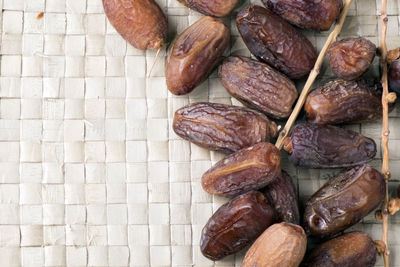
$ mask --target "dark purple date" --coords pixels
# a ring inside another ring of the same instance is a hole
[[[285,150],[290,153],[290,160],[294,165],[312,168],[339,168],[350,167],[365,163],[373,159],[376,154],[376,145],[374,140],[361,135],[359,133],[334,126],[326,125],[304,124],[300,124],[295,127],[291,136],[285,140]]]

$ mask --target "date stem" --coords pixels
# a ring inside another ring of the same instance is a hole
[[[321,66],[326,53],[330,45],[335,41],[343,26],[346,17],[350,7],[352,0],[346,0],[343,10],[341,12],[339,20],[336,24],[334,29],[329,35],[317,59],[313,69],[310,73],[305,85],[293,110],[284,128],[279,134],[279,136],[275,145],[278,149],[282,149],[285,140],[288,135],[304,104],[307,96],[312,86],[320,71]]]
[[[388,180],[390,179],[389,162],[389,149],[388,145],[389,139],[389,120],[388,115],[389,111],[388,104],[391,99],[388,90],[388,75],[387,52],[386,40],[387,24],[388,19],[387,16],[387,0],[381,0],[381,9],[380,13],[381,23],[380,43],[381,59],[382,76],[381,81],[383,89],[382,100],[383,115],[382,120],[382,147],[383,151],[382,168],[381,172],[385,177],[385,182],[386,186],[384,202],[382,208],[382,226],[383,230],[382,237],[382,241],[384,245],[384,253],[383,251],[384,265],[385,267],[389,267],[389,253],[390,253],[388,245],[388,226],[389,206],[389,197]]]
[[[148,77],[146,78],[150,78],[151,76],[152,71],[158,59],[159,54],[161,50],[161,47],[157,50],[156,55],[153,62],[151,67],[149,71]]]

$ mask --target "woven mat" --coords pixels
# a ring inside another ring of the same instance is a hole
[[[211,215],[226,199],[211,196],[203,192],[200,183],[201,174],[223,156],[217,153],[207,151],[178,138],[171,129],[171,120],[176,109],[190,102],[207,101],[238,104],[224,89],[215,73],[189,96],[177,97],[168,93],[164,76],[165,49],[156,65],[151,78],[145,78],[155,56],[154,52],[137,50],[128,45],[112,28],[104,15],[101,0],[0,0],[3,10],[1,16],[0,140],[0,266],[194,266],[240,266],[243,252],[217,263],[211,262],[202,256],[199,249],[199,240],[201,229]],[[365,36],[377,43],[378,28],[377,15],[381,0],[359,0],[354,2],[341,36]],[[337,171],[309,170],[294,167],[285,160],[284,168],[291,174],[297,183],[302,203]],[[201,16],[183,7],[174,0],[158,0],[159,4],[168,15],[170,40]],[[400,177],[400,107],[391,113],[391,168],[393,172],[392,191]],[[388,47],[393,48],[400,45],[399,26],[400,0],[389,0]],[[391,259],[394,266],[400,266],[400,216],[393,216],[390,228]],[[250,55],[239,36],[232,16],[224,20],[230,26],[233,36],[228,54]],[[366,230],[374,239],[380,239],[381,227],[371,214],[352,229]],[[380,142],[380,122],[349,126]],[[307,36],[319,50],[323,44],[327,35],[307,32]],[[323,82],[332,77],[329,68],[324,67],[321,76]],[[380,168],[381,151],[372,165]],[[43,18],[36,19],[38,12],[44,12]],[[376,77],[378,73],[376,68],[369,73]]]

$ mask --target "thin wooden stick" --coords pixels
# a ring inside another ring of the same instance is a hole
[[[282,149],[284,140],[288,135],[304,104],[307,96],[314,82],[320,71],[321,66],[326,53],[331,43],[335,41],[342,28],[349,9],[352,2],[352,0],[346,0],[345,5],[340,15],[339,20],[335,26],[334,30],[331,32],[326,41],[309,76],[303,89],[300,95],[295,107],[282,131],[280,133],[277,141],[275,145],[278,149]]]
[[[380,14],[381,22],[380,47],[381,55],[381,61],[382,75],[381,82],[383,87],[382,102],[383,115],[382,120],[382,146],[383,152],[382,167],[381,171],[385,178],[385,197],[384,202],[382,208],[382,226],[383,230],[382,237],[382,241],[384,244],[384,253],[383,251],[384,265],[385,267],[389,267],[389,255],[390,251],[388,245],[388,221],[389,213],[388,209],[389,203],[389,197],[388,180],[390,179],[389,160],[389,149],[388,145],[389,139],[389,120],[388,115],[389,111],[388,104],[391,99],[388,90],[388,76],[387,53],[386,39],[387,25],[387,0],[381,0],[381,10]]]
[[[159,54],[161,50],[161,49],[160,47],[157,51],[155,58],[149,72],[148,77],[149,79],[151,76],[151,74],[154,67],[157,61]]]

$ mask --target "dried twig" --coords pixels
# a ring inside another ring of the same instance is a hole
[[[383,87],[382,102],[383,113],[382,124],[382,146],[383,152],[382,169],[381,171],[385,178],[386,188],[385,193],[385,197],[384,202],[382,208],[382,224],[383,228],[382,241],[384,245],[384,249],[383,253],[384,263],[385,267],[389,267],[389,258],[388,235],[388,227],[389,205],[389,197],[388,180],[390,179],[389,162],[389,150],[388,146],[389,138],[389,120],[388,116],[389,110],[389,106],[388,108],[389,101],[393,101],[393,98],[389,95],[388,88],[388,74],[387,51],[386,41],[387,21],[387,0],[381,0],[381,10],[380,14],[382,26],[381,24],[380,46],[381,56],[382,77],[381,82]]]
[[[295,107],[282,131],[280,133],[277,141],[275,145],[277,148],[282,149],[283,143],[298,116],[298,115],[304,104],[307,96],[314,82],[320,71],[321,66],[326,53],[331,43],[335,41],[342,28],[349,9],[352,2],[352,0],[346,0],[345,5],[340,15],[339,21],[338,21],[333,30],[328,37],[322,49],[312,70],[300,95]]]

